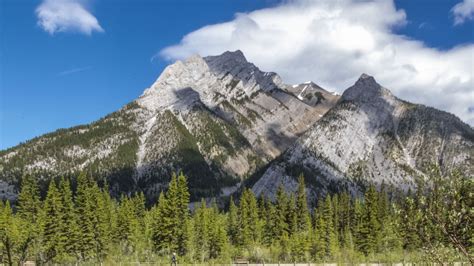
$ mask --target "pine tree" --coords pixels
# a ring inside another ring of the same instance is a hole
[[[319,206],[315,212],[314,216],[315,224],[312,236],[311,242],[311,253],[314,260],[321,260],[325,258],[326,252],[326,241],[325,236],[326,228],[326,224],[323,216],[322,201],[319,201]]]
[[[206,202],[202,199],[200,206],[196,210],[194,215],[194,219],[195,241],[196,241],[195,246],[196,253],[198,261],[204,262],[210,256],[209,252],[210,248],[210,224],[209,226],[210,221],[209,212],[207,211]]]
[[[415,201],[411,195],[410,197],[410,193],[405,199],[403,208],[402,213],[402,220],[403,228],[402,233],[404,242],[403,248],[409,251],[412,251],[420,247],[421,243],[420,238],[418,232],[418,228],[421,217],[421,214],[415,204]]]
[[[186,177],[181,173],[178,177],[174,173],[169,184],[168,189],[165,195],[161,194],[157,209],[156,209],[158,221],[155,223],[153,237],[154,246],[160,250],[166,250],[170,252],[178,252],[179,255],[185,255],[189,240],[188,230],[187,226],[189,225],[189,193],[188,191]]]
[[[364,208],[362,220],[362,227],[359,233],[360,240],[359,245],[359,249],[366,255],[374,253],[379,244],[378,242],[381,226],[379,222],[379,213],[378,215],[379,202],[378,195],[375,186],[370,186],[364,197]]]
[[[291,257],[293,262],[297,261],[301,262],[306,261],[309,257],[310,244],[308,236],[308,232],[306,232],[300,231],[295,233],[290,237],[291,249]]]
[[[80,240],[80,232],[78,224],[78,219],[74,204],[72,192],[70,186],[69,180],[62,178],[59,184],[59,189],[61,196],[62,208],[60,211],[62,214],[62,220],[60,224],[60,238],[61,244],[64,248],[64,253],[61,259],[65,261],[78,258],[78,252],[79,248],[78,244]]]
[[[50,261],[57,262],[57,259],[61,258],[65,251],[65,245],[63,237],[67,232],[62,231],[65,227],[63,224],[64,218],[62,202],[62,199],[54,180],[51,180],[49,186],[46,198],[44,202],[44,206],[41,218],[43,249],[46,261]]]
[[[28,257],[32,257],[39,249],[39,239],[40,229],[38,221],[39,213],[42,206],[40,199],[38,184],[33,176],[29,175],[25,175],[22,179],[21,184],[21,189],[17,201],[17,217],[22,220],[20,224],[24,227],[20,228],[20,229],[25,238],[23,244],[19,249],[21,254],[19,260],[24,261]]]
[[[145,195],[141,192],[133,196],[130,200],[132,211],[132,216],[129,222],[130,233],[129,238],[130,243],[132,248],[132,252],[138,255],[142,253],[146,248],[145,231],[145,217],[146,213],[145,204]]]
[[[122,195],[120,201],[117,212],[117,230],[118,234],[117,235],[120,241],[120,245],[123,251],[128,253],[131,248],[131,228],[130,223],[133,218],[134,214],[130,200],[126,195]]]
[[[38,218],[39,209],[41,208],[41,203],[39,193],[39,189],[37,184],[34,178],[30,175],[26,175],[22,178],[20,194],[18,194],[17,205],[17,212],[20,217],[30,221],[34,224]]]
[[[289,227],[287,221],[288,197],[282,185],[280,185],[277,190],[276,195],[276,227],[275,231],[277,232],[277,238],[280,239],[284,232],[286,232],[288,236]]]
[[[177,215],[178,227],[176,231],[177,237],[177,241],[178,253],[183,256],[186,252],[186,249],[189,236],[187,228],[189,217],[189,209],[190,195],[188,189],[187,180],[182,171],[177,178],[177,194],[178,202]]]
[[[345,237],[348,236],[347,231],[351,230],[353,221],[352,220],[352,215],[353,211],[350,197],[348,193],[344,192],[339,195],[339,204],[338,213],[339,211],[338,217],[339,221],[338,222],[338,230],[339,241],[341,244],[346,243],[349,241],[353,243],[353,236],[354,235],[350,234],[351,239],[346,240]]]
[[[278,240],[279,238],[278,223],[278,218],[279,214],[277,212],[275,205],[268,201],[266,201],[266,216],[262,219],[266,220],[263,227],[262,238],[264,244],[268,246],[272,245],[273,242]]]
[[[209,258],[212,259],[223,258],[228,256],[229,248],[229,242],[225,228],[225,216],[220,214],[215,200],[213,200],[212,207],[207,209],[209,220],[208,227],[207,231],[209,232]]]
[[[354,211],[352,216],[353,216],[351,227],[353,228],[353,235],[357,249],[358,250],[360,251],[366,240],[366,236],[368,233],[366,225],[364,221],[364,205],[361,199],[357,198],[354,202]]]
[[[307,204],[307,200],[305,188],[304,176],[301,174],[298,179],[298,186],[296,204],[296,218],[297,222],[296,227],[296,231],[301,232],[307,231],[311,229],[311,220]]]
[[[382,222],[383,225],[380,232],[380,238],[377,250],[380,253],[387,253],[391,251],[399,251],[402,247],[402,241],[400,233],[400,226],[401,228],[400,219],[400,212],[395,205],[385,213],[385,217]]]
[[[332,196],[332,200],[331,205],[332,205],[333,221],[334,234],[336,239],[336,243],[340,246],[340,238],[339,233],[341,229],[339,222],[340,222],[339,216],[340,212],[339,200],[339,196],[340,195],[336,194]]]
[[[153,244],[155,251],[160,251],[168,249],[168,244],[171,240],[170,238],[172,231],[169,221],[170,219],[167,215],[168,203],[164,193],[162,192],[159,197],[157,206],[153,210],[153,215],[152,234]]]
[[[91,192],[92,184],[92,180],[82,171],[77,178],[77,187],[75,200],[76,206],[76,213],[77,217],[81,217],[78,219],[79,233],[79,238],[80,240],[78,244],[79,248],[79,255],[81,260],[87,260],[93,257],[96,251],[95,248],[95,234],[94,221],[95,217],[96,205],[94,201],[94,196]]]
[[[101,212],[101,228],[105,243],[108,243],[106,252],[108,252],[109,247],[116,243],[116,239],[119,237],[116,235],[117,229],[117,204],[115,200],[111,196],[109,192],[109,188],[106,183],[103,189],[98,197],[99,197],[99,201],[98,205],[100,205]],[[105,256],[106,254],[102,255]]]
[[[238,243],[239,227],[238,215],[238,211],[237,207],[236,207],[233,199],[231,195],[229,206],[228,216],[227,223],[227,229],[230,240],[233,245],[235,245]]]
[[[260,242],[261,232],[260,224],[258,214],[257,202],[255,197],[253,193],[249,189],[245,189],[241,198],[239,209],[239,221],[240,235],[240,239],[239,243],[246,248],[250,248],[254,246]]]
[[[288,225],[288,232],[290,236],[294,233],[298,231],[298,221],[296,201],[295,195],[290,195],[289,198],[288,204],[286,210],[287,210],[286,215],[286,222]]]
[[[325,245],[325,250],[324,254],[326,259],[330,259],[337,255],[338,251],[339,251],[338,242],[335,230],[334,223],[334,217],[331,196],[327,195],[323,204],[322,211],[321,215],[322,215],[325,225],[321,233],[322,233]]]
[[[279,258],[280,260],[285,262],[290,260],[291,250],[291,243],[287,232],[285,231],[284,230],[279,240],[280,246],[280,251]]]

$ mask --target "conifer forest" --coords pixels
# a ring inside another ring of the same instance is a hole
[[[325,263],[348,263],[371,262],[388,263],[417,262],[448,263],[455,262],[474,263],[473,206],[474,180],[457,172],[441,177],[440,171],[434,168],[429,182],[419,182],[416,191],[401,192],[384,185],[367,187],[362,195],[353,195],[348,192],[322,196],[315,202],[308,202],[303,174],[298,178],[299,184],[296,193],[288,193],[280,186],[275,199],[256,197],[251,190],[245,188],[223,201],[204,199],[199,203],[190,204],[187,179],[183,174],[173,175],[166,190],[162,192],[156,202],[146,202],[144,194],[126,195],[116,198],[110,195],[107,185],[100,186],[84,172],[71,179],[63,178],[50,180],[47,191],[42,192],[34,176],[24,176],[17,202],[1,202],[0,224],[1,258],[4,265],[17,265],[26,261],[35,261],[37,265],[51,264],[122,265],[135,262],[169,265],[171,254],[176,253],[178,264],[194,263],[213,264],[230,264],[237,258],[243,258],[254,263],[302,262]]]

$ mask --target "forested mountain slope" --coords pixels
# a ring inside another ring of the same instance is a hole
[[[311,192],[315,198],[318,192],[349,190],[356,193],[363,187],[370,183],[391,185],[405,191],[416,186],[416,177],[425,178],[431,165],[438,164],[443,172],[448,172],[456,168],[471,177],[474,173],[474,130],[454,115],[426,106],[414,104],[398,99],[387,89],[378,84],[373,77],[363,74],[356,83],[345,91],[338,103],[322,119],[317,122],[302,136],[277,160],[270,165],[263,175],[253,186],[254,192],[274,198],[278,184],[283,183],[288,190],[296,190],[296,183],[294,176],[304,172],[307,182],[311,187]]]
[[[156,81],[139,98],[120,109],[93,123],[49,133],[12,148],[0,152],[0,197],[15,198],[20,178],[25,174],[31,174],[43,182],[54,176],[73,175],[85,170],[102,183],[107,182],[114,195],[143,191],[149,200],[155,199],[168,183],[171,172],[182,171],[187,175],[192,201],[203,197],[226,196],[238,190],[248,177],[253,177],[245,184],[253,187],[255,193],[274,197],[277,187],[282,183],[289,192],[296,189],[295,177],[304,172],[310,196],[329,191],[349,190],[356,193],[368,183],[386,183],[405,190],[415,186],[415,177],[425,177],[429,164],[438,163],[443,171],[459,168],[470,176],[474,171],[474,130],[455,116],[429,107],[409,103],[398,99],[369,76],[364,75],[341,96],[327,91],[311,82],[293,85],[284,84],[278,74],[262,71],[248,61],[240,50],[207,57],[193,56],[184,61],[178,61],[167,67]]]
[[[305,96],[313,98],[313,102],[302,101],[297,96],[298,88],[284,84],[276,73],[263,72],[247,61],[240,51],[202,58],[196,55],[184,61],[179,61],[167,67],[154,84],[136,100],[117,111],[91,124],[60,130],[36,138],[0,153],[0,177],[3,189],[3,197],[13,197],[20,177],[27,172],[45,180],[58,175],[72,175],[80,171],[87,171],[100,180],[106,179],[115,194],[142,190],[150,198],[155,198],[166,185],[171,172],[182,171],[189,177],[191,195],[194,199],[231,193],[236,190],[241,181],[282,153],[302,133],[336,103],[338,97],[318,87],[318,93],[307,90]]]

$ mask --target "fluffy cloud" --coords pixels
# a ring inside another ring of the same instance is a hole
[[[102,32],[104,31],[95,16],[90,13],[84,6],[82,3],[77,0],[45,0],[36,8],[36,14],[38,18],[38,24],[47,32],[51,34],[58,32],[80,32],[89,35],[94,31]]]
[[[159,54],[167,60],[181,59],[196,53],[203,55],[219,54],[226,50],[242,50],[248,59],[263,69],[278,72],[287,83],[297,83],[307,80],[313,80],[329,90],[342,91],[354,83],[362,72],[371,74],[383,85],[391,89],[394,94],[403,99],[436,107],[453,113],[472,125],[474,124],[474,89],[473,66],[474,44],[464,45],[444,51],[428,47],[422,42],[394,33],[394,28],[403,27],[407,22],[404,10],[397,10],[392,0],[365,1],[353,0],[318,0],[314,1],[290,1],[278,6],[243,14],[237,14],[233,21],[207,26],[185,35],[179,44],[165,48]]]
[[[456,25],[463,24],[465,21],[474,19],[474,0],[464,0],[464,1],[457,4],[453,7],[451,11],[454,16],[454,24]]]

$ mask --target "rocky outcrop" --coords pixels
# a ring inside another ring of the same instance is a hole
[[[270,165],[264,174],[253,186],[254,192],[273,197],[278,186],[274,184],[283,183],[288,189],[288,184],[295,186],[295,182],[288,182],[288,179],[294,177],[301,172],[305,173],[313,197],[320,193],[345,189],[357,194],[363,186],[370,183],[391,185],[401,189],[415,188],[415,178],[425,178],[430,164],[437,163],[446,171],[458,168],[468,175],[474,174],[474,131],[469,125],[465,124],[453,115],[431,108],[406,102],[397,98],[387,89],[379,85],[373,77],[363,74],[355,84],[344,92],[338,104],[329,111],[286,151],[280,159]]]

